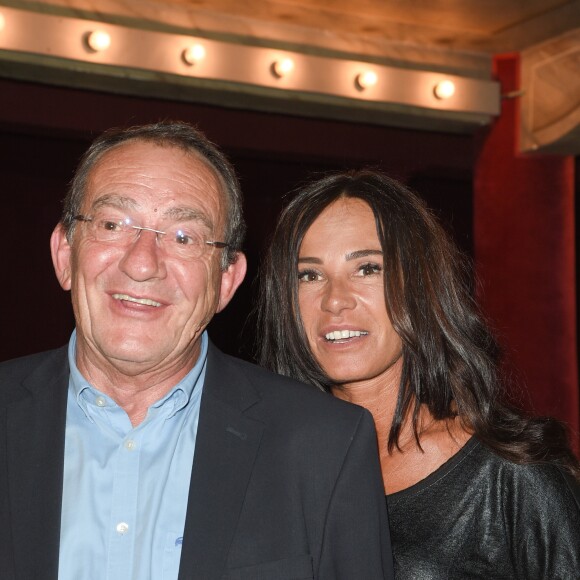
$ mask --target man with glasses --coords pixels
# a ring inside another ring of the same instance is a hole
[[[64,204],[63,217],[51,236],[51,250],[56,274],[63,289],[71,291],[76,327],[66,347],[0,365],[0,567],[3,579],[57,580],[298,579],[372,579],[392,576],[384,498],[372,421],[366,411],[221,353],[209,340],[205,329],[212,317],[227,305],[245,276],[246,262],[241,247],[244,231],[239,185],[231,165],[215,146],[188,124],[167,122],[106,132],[93,143],[81,161]]]

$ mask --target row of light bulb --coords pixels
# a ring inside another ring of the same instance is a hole
[[[94,52],[102,52],[107,50],[111,44],[111,37],[108,32],[101,30],[95,30],[86,34],[84,38],[88,49]],[[285,57],[278,60],[273,61],[270,68],[271,73],[275,78],[280,79],[286,77],[291,74],[295,67],[293,59],[289,57]],[[195,44],[182,51],[181,57],[184,63],[190,66],[194,66],[205,58],[206,54],[205,48],[200,44]],[[379,78],[378,74],[372,70],[367,70],[356,75],[354,82],[356,88],[362,92],[377,85]],[[433,90],[434,96],[439,99],[447,99],[453,96],[455,92],[455,84],[450,79],[446,79],[440,81],[434,85]],[[5,20],[0,12],[0,31],[4,28]]]
[[[96,30],[86,34],[86,44],[91,51],[100,52],[107,50],[111,44],[111,37],[106,31]],[[280,79],[291,74],[295,67],[293,59],[289,57],[285,57],[278,60],[273,61],[270,68],[271,73],[275,78]],[[205,58],[206,54],[205,48],[200,44],[195,44],[182,51],[181,57],[185,64],[193,66],[201,61]],[[373,88],[379,82],[379,76],[375,71],[367,70],[356,75],[354,82],[357,89],[362,91]],[[436,98],[441,99],[447,99],[453,96],[455,92],[455,84],[450,79],[446,79],[440,81],[434,85],[433,92]]]

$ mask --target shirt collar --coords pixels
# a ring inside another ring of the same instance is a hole
[[[199,397],[202,386],[207,357],[208,345],[208,338],[207,331],[203,331],[201,338],[201,345],[200,354],[194,366],[185,377],[164,396],[150,407],[150,412],[157,414],[163,409],[167,414],[165,418],[170,418],[187,405],[195,392],[195,398]],[[77,336],[75,328],[72,333],[68,347],[68,357],[70,369],[69,389],[72,393],[77,403],[88,418],[92,421],[91,412],[88,407],[93,404],[99,407],[108,406],[117,406],[115,402],[88,382],[79,370],[76,364],[76,344]]]

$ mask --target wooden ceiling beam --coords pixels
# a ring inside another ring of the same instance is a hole
[[[560,153],[576,155],[580,154],[580,27],[578,29],[523,51],[521,55],[521,104],[520,147],[523,152],[538,151]]]
[[[426,129],[470,132],[492,120],[499,112],[499,83],[490,80],[410,67],[396,67],[385,63],[355,60],[353,55],[319,56],[304,50],[285,50],[266,44],[246,44],[190,35],[174,31],[159,31],[89,19],[0,7],[5,22],[0,34],[0,60],[5,77],[130,94],[234,107]],[[185,51],[192,46],[202,46],[206,56],[195,62],[186,62]],[[295,67],[286,75],[275,72],[274,63],[291,58]],[[454,83],[454,91],[444,98],[434,90],[441,81]],[[108,36],[106,46],[99,48],[90,43],[91,35],[97,32]],[[362,83],[361,77],[370,72],[375,83]]]

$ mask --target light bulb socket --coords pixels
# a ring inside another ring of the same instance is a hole
[[[455,92],[455,83],[450,80],[446,79],[436,83],[433,89],[434,96],[439,100],[443,100],[451,98]]]
[[[378,81],[378,76],[373,70],[368,70],[363,72],[356,75],[355,80],[355,86],[359,91],[363,91],[375,86]]]
[[[111,39],[110,34],[102,30],[95,30],[89,32],[85,34],[84,38],[84,42],[89,51],[96,53],[105,51],[109,48],[111,43]]]
[[[290,58],[283,58],[273,62],[270,68],[271,72],[274,77],[279,79],[285,77],[293,71],[294,67],[294,61]]]
[[[184,63],[188,65],[188,66],[192,66],[198,63],[205,58],[206,54],[205,48],[200,44],[196,44],[185,48],[182,52],[181,57]]]

